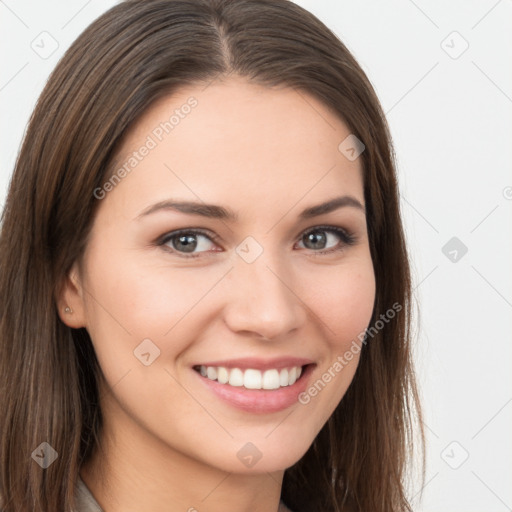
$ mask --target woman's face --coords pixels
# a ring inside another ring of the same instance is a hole
[[[338,147],[351,133],[345,124],[312,96],[289,89],[274,90],[233,78],[205,86],[189,87],[160,101],[147,111],[127,137],[117,157],[116,178],[94,194],[101,198],[81,267],[76,266],[62,298],[74,311],[63,318],[68,325],[88,329],[110,393],[103,394],[102,407],[106,426],[120,438],[129,434],[133,442],[152,446],[152,455],[170,461],[173,453],[232,473],[269,472],[290,467],[305,453],[346,392],[359,362],[358,339],[370,321],[375,295],[375,282],[367,235],[361,158],[347,158]],[[341,197],[335,207],[321,207]]]

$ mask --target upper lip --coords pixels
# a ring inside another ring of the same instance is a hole
[[[224,367],[227,368],[238,368],[242,370],[249,369],[255,369],[263,371],[270,369],[280,369],[304,366],[313,363],[311,359],[292,357],[280,357],[272,359],[254,358],[241,358],[218,361],[212,361],[200,363],[194,366]]]

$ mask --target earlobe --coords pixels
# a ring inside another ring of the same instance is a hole
[[[58,310],[58,314],[63,323],[69,327],[77,329],[86,326],[82,288],[76,263],[63,280],[59,288],[58,298],[56,296],[56,302]]]

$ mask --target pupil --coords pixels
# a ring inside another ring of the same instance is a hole
[[[326,242],[326,238],[325,234],[321,234],[321,235],[315,233],[320,233],[322,232],[318,232],[314,233],[311,233],[307,235],[308,242],[309,241],[313,243],[313,248],[323,248],[314,245],[320,243],[320,245],[324,245]]]
[[[176,247],[177,244],[175,244],[175,248],[180,250],[184,249],[184,252],[193,252],[197,245],[197,241],[195,241],[195,236],[183,235],[178,237],[178,245],[182,244],[182,247]]]

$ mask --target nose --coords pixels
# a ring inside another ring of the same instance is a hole
[[[234,267],[227,277],[228,300],[224,312],[225,322],[232,331],[241,334],[264,338],[270,340],[284,337],[304,324],[306,317],[304,298],[300,298],[300,292],[294,289],[294,282],[292,272],[276,257],[268,257],[265,251],[256,261],[249,263],[239,258]]]

